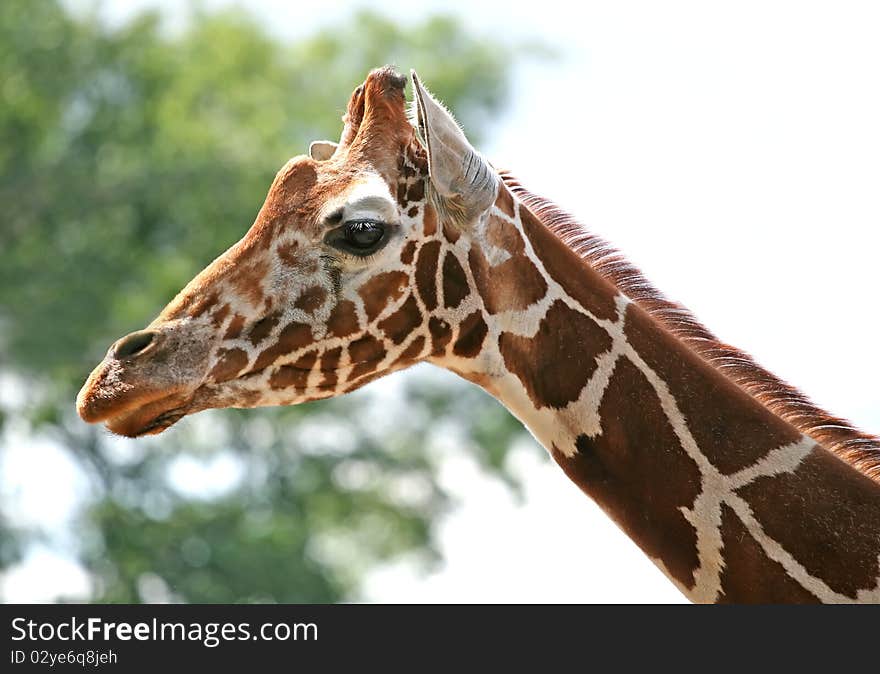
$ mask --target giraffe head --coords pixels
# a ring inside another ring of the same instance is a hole
[[[497,197],[500,183],[496,173],[471,146],[447,111],[432,98],[413,73],[415,124],[407,117],[404,92],[406,79],[388,67],[373,71],[350,97],[340,142],[314,141],[308,155],[293,157],[277,174],[256,220],[244,237],[194,278],[147,328],[117,340],[80,390],[76,405],[82,419],[103,423],[113,432],[130,437],[161,432],[187,414],[210,408],[293,404],[343,394],[383,375],[423,360],[473,350],[474,332],[482,341],[478,298],[471,298],[465,260],[452,249],[473,223],[482,219]]]

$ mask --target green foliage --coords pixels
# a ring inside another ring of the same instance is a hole
[[[435,480],[436,466],[423,445],[433,417],[469,415],[465,435],[487,467],[500,471],[518,425],[493,402],[471,390],[424,390],[394,412],[409,422],[379,425],[384,432],[352,422],[369,414],[369,394],[291,409],[208,413],[156,440],[125,444],[81,423],[72,413],[75,391],[113,338],[143,326],[193,275],[245,233],[277,168],[316,138],[337,138],[348,94],[371,68],[388,62],[415,68],[456,113],[474,139],[503,105],[514,47],[466,32],[454,19],[439,17],[405,28],[369,11],[294,44],[279,44],[253,19],[240,11],[196,14],[189,29],[173,37],[163,34],[158,14],[144,14],[118,30],[69,16],[55,0],[7,0],[0,4],[0,355],[0,371],[23,383],[25,403],[6,413],[26,417],[32,433],[51,437],[68,449],[92,479],[95,497],[81,515],[79,556],[95,579],[95,601],[135,601],[154,598],[156,587],[183,601],[333,601],[357,595],[358,583],[369,566],[403,552],[421,550],[431,559],[431,522],[447,501]],[[169,478],[183,459],[206,462],[218,454],[232,456],[243,477],[228,490],[212,497],[179,492]],[[318,422],[335,433],[336,445],[316,446],[303,438]],[[3,551],[15,549],[6,530]],[[0,555],[0,565],[12,562],[12,553]]]
[[[22,540],[23,534],[9,527],[3,519],[0,519],[0,569],[19,561],[21,554]]]

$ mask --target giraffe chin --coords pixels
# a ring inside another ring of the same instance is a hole
[[[144,405],[129,407],[123,412],[113,414],[101,420],[109,431],[117,435],[132,438],[158,434],[169,428],[189,413],[189,406],[187,401],[177,394],[151,401]]]
[[[124,437],[135,438],[150,435],[155,435],[165,431],[186,415],[185,411],[174,409],[163,413],[144,424],[141,420],[135,424],[131,423],[130,414],[105,420],[105,427],[113,433]]]

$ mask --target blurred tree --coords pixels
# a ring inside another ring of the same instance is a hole
[[[50,437],[71,452],[92,481],[92,497],[78,519],[78,556],[95,579],[95,601],[333,601],[357,596],[358,583],[371,565],[406,551],[431,554],[431,523],[448,499],[435,480],[437,457],[425,449],[429,423],[445,416],[488,468],[503,472],[505,454],[519,427],[495,402],[471,388],[419,387],[391,411],[400,417],[387,424],[388,409],[372,410],[370,393],[287,409],[204,413],[159,439],[124,442],[80,422],[72,412],[75,390],[113,338],[144,325],[192,276],[247,231],[277,168],[316,138],[337,138],[347,96],[371,68],[389,62],[416,67],[475,137],[503,105],[514,47],[466,32],[453,18],[431,18],[406,29],[368,11],[292,45],[275,42],[250,16],[240,12],[196,13],[183,35],[164,35],[158,13],[145,13],[118,30],[68,14],[56,0],[6,0],[0,4],[0,329],[0,369],[26,402],[5,411],[32,436]],[[192,492],[174,478],[186,466],[207,469],[221,460],[234,477],[220,493]],[[16,548],[11,529],[2,530],[0,566],[12,562]]]

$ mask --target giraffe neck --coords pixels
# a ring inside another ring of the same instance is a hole
[[[471,280],[483,302],[485,322],[460,326],[458,343],[480,343],[478,356],[437,358],[437,362],[484,387],[520,418],[575,483],[593,498],[689,598],[701,602],[724,601],[739,602],[880,601],[880,485],[778,416],[707,361],[587,263],[503,186],[497,203],[475,232],[467,259]]]

